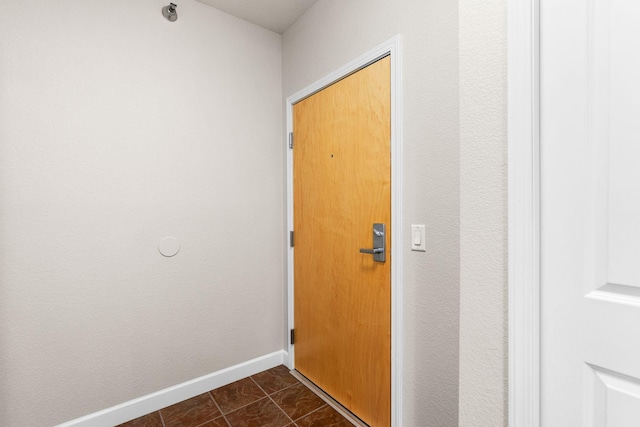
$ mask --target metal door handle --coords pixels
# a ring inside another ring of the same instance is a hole
[[[371,254],[375,254],[382,253],[384,252],[384,248],[379,248],[367,249],[361,248],[359,251],[362,253]]]
[[[385,262],[386,243],[385,232],[385,224],[379,223],[373,223],[373,249],[361,248],[359,253],[372,254],[375,262]]]

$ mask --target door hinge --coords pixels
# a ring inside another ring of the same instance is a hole
[[[289,135],[289,148],[292,149],[293,149],[294,143],[294,139],[293,132],[290,132]]]
[[[290,231],[290,247],[294,247],[294,231]]]
[[[294,345],[295,341],[295,336],[294,329],[291,329],[290,332],[290,341],[291,345]]]

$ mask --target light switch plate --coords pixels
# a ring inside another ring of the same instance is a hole
[[[425,231],[425,225],[411,225],[411,234],[410,238],[411,244],[411,251],[419,251],[426,252]]]

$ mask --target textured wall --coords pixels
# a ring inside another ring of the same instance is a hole
[[[458,65],[458,23],[457,2],[446,0],[401,0],[392,2],[380,0],[320,0],[283,35],[283,73],[284,97],[291,95],[398,33],[403,36],[404,150],[404,187],[403,216],[406,247],[404,265],[404,343],[403,410],[405,427],[440,426],[457,426],[458,411],[459,222]],[[409,245],[410,224],[426,224],[427,252],[410,252]]]
[[[161,16],[162,0],[65,1],[1,1],[0,19],[0,306],[0,426],[51,425],[85,415],[282,348],[284,300],[283,237],[281,37],[192,0],[179,1],[179,20],[171,24]],[[183,247],[175,258],[163,258],[158,252],[158,242],[168,234],[179,238]]]
[[[460,34],[460,275],[460,427],[507,426],[507,400],[508,349],[507,342],[507,251],[506,88],[506,0],[460,0],[459,20]]]

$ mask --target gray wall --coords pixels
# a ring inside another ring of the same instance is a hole
[[[403,38],[404,152],[404,187],[403,216],[406,247],[404,254],[404,367],[403,386],[404,426],[456,426],[458,422],[459,268],[459,219],[458,4],[448,0],[402,0],[398,1],[366,0],[320,0],[283,35],[283,96],[289,96],[400,32]],[[410,224],[426,224],[427,252],[412,252],[408,250]]]
[[[507,319],[507,242],[506,57],[506,0],[460,0],[460,199],[460,296],[460,427],[508,426],[507,408],[508,396],[507,378],[508,370]]]
[[[0,19],[0,304],[0,426],[54,425],[282,349],[284,300],[283,239],[281,36],[191,0],[180,1],[178,22],[170,23],[160,15],[164,0],[65,1],[1,1]],[[175,258],[163,258],[158,251],[159,240],[168,235],[178,237],[183,248]],[[275,250],[256,250],[275,245]]]

